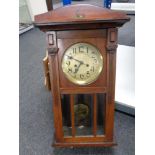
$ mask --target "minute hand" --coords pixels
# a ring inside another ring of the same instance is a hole
[[[68,56],[69,59],[72,59],[80,63],[80,64],[84,64],[84,62],[74,58],[71,56],[67,55],[65,56]]]

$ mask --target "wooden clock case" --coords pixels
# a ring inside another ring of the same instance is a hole
[[[71,5],[59,8],[49,12],[39,15],[35,16],[35,24],[41,31],[46,32],[47,46],[49,65],[50,74],[51,90],[53,102],[54,124],[55,129],[54,140],[53,146],[58,147],[70,147],[93,146],[111,146],[115,145],[113,133],[114,125],[114,107],[115,85],[116,63],[117,35],[118,31],[118,27],[121,27],[125,22],[129,21],[129,17],[127,17],[125,13],[110,10],[96,6],[85,4],[81,4],[77,5]],[[61,60],[64,53],[67,48],[74,44],[79,42],[82,42],[92,44],[98,48],[104,60],[103,63],[103,69],[98,79],[94,82],[88,85],[82,86],[74,84],[68,80],[65,76],[62,71],[61,64]],[[76,136],[75,124],[74,117],[74,94],[92,94],[93,98],[93,120],[92,118],[93,126],[92,136]],[[63,133],[62,114],[61,95],[69,93],[70,99],[70,112],[72,131],[71,130],[72,136],[65,137]],[[102,93],[106,95],[105,104],[105,124],[104,128],[105,132],[104,135],[97,135],[96,131],[97,129],[97,93]]]

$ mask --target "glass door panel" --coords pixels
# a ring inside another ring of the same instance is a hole
[[[104,94],[76,94],[68,95],[64,94],[66,95],[61,95],[62,118],[63,122],[63,130],[64,136],[70,136],[74,137],[79,136],[91,136],[104,135],[105,123],[105,111],[106,99],[106,95]]]
[[[63,126],[63,130],[64,136],[72,136],[72,129],[71,122],[71,118],[70,114],[71,116],[70,107],[70,95],[61,95],[61,101],[62,115]]]
[[[97,135],[104,135],[105,133],[105,109],[106,103],[105,105],[106,101],[106,95],[104,94],[97,94]]]
[[[74,112],[75,118],[74,116],[75,122],[75,128],[76,136],[79,136],[92,135],[92,126],[93,110],[92,112],[93,108],[93,104],[92,95],[90,94],[79,94],[74,96]]]

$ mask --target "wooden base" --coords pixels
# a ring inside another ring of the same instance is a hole
[[[118,145],[114,142],[100,142],[96,143],[98,142],[94,142],[80,143],[61,143],[55,142],[51,145],[54,147],[60,148],[67,147],[71,148],[78,147],[110,147]]]

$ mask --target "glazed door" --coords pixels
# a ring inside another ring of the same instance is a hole
[[[80,142],[97,141],[103,141],[106,137],[106,94],[104,93],[97,93],[93,94],[65,94],[61,95],[61,99],[62,117],[63,131],[64,141],[67,142],[75,142],[82,141]]]

